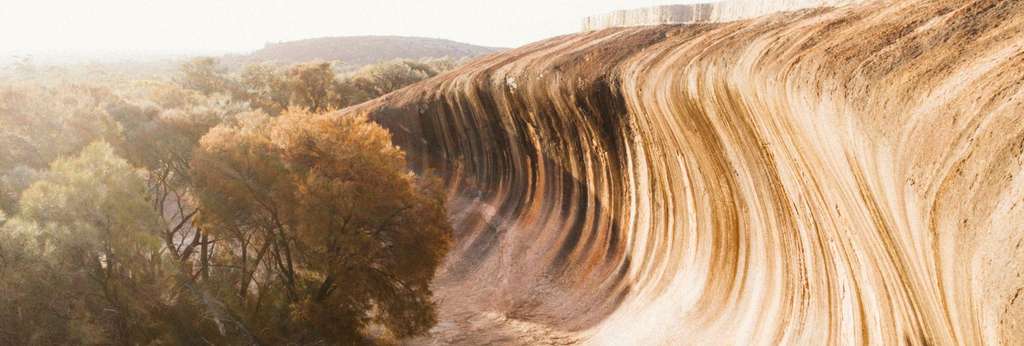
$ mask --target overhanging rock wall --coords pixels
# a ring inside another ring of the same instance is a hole
[[[693,4],[667,5],[616,11],[604,14],[587,17],[583,19],[583,32],[608,28],[670,24],[679,24],[709,22],[723,22],[756,17],[773,13],[809,8],[839,6],[855,3],[860,0],[734,0],[728,1]]]
[[[840,7],[720,23],[618,28],[557,37],[469,62],[457,69],[341,112],[367,116],[388,129],[417,171],[437,173],[447,187],[456,241],[434,284],[440,322],[423,345],[690,345],[1024,345],[1024,111],[1024,0],[880,0]],[[767,10],[749,4],[736,8],[736,16]]]

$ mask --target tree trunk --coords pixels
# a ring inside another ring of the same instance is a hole
[[[201,269],[201,276],[203,280],[209,280],[209,239],[207,233],[201,230],[199,230],[201,234],[201,251],[200,255]]]

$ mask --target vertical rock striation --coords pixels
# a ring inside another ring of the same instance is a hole
[[[753,344],[1018,344],[1024,341],[1024,278],[1024,60],[1024,2],[1000,0],[873,1],[843,8],[808,10],[727,23],[609,29],[555,38],[474,61],[458,70],[344,112],[368,115],[391,130],[417,170],[435,172],[448,182],[458,242],[436,285],[444,320],[433,335],[436,343]]]

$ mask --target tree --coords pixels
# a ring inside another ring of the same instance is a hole
[[[37,178],[37,172],[46,169],[48,164],[59,157],[73,155],[91,142],[109,137],[116,132],[117,124],[102,110],[110,95],[99,88],[71,87],[52,88],[32,87],[0,87],[0,209],[15,215],[18,195]]]
[[[160,254],[161,244],[155,232],[159,227],[159,219],[147,202],[143,181],[125,161],[115,156],[111,147],[103,142],[87,146],[77,158],[56,160],[44,178],[34,184],[21,195],[19,217],[5,223],[2,234],[5,245],[0,251],[0,257],[13,260],[4,262],[0,277],[4,309],[13,308],[20,312],[13,316],[5,313],[1,334],[17,344],[40,343],[136,344],[156,341],[167,328],[160,328],[156,312],[163,303],[161,292],[171,284],[165,278]]]
[[[324,62],[316,62],[292,66],[287,73],[287,80],[291,90],[291,104],[314,113],[323,112],[330,109],[339,107],[339,99],[335,93],[336,87],[335,75],[330,63]]]
[[[288,82],[283,74],[279,72],[277,68],[267,64],[253,64],[245,67],[240,75],[240,82],[243,92],[241,96],[244,100],[248,101],[251,106],[256,109],[261,109],[272,116],[276,116],[289,107],[290,97],[290,91]]]
[[[257,342],[245,324],[226,307],[224,301],[233,299],[232,292],[223,288],[229,284],[214,273],[216,240],[194,222],[200,210],[194,202],[194,189],[190,167],[194,152],[202,137],[212,128],[219,125],[234,125],[260,121],[267,116],[261,112],[253,112],[243,103],[233,102],[221,94],[206,96],[189,92],[178,87],[158,84],[151,94],[158,105],[141,106],[123,101],[108,108],[108,112],[121,124],[122,132],[117,142],[119,150],[131,164],[142,169],[149,201],[163,222],[157,233],[171,266],[176,288],[163,293],[188,297],[176,301],[163,312],[174,315],[171,322],[181,331],[172,336],[189,344],[196,341],[252,344]],[[207,316],[202,320],[195,320],[196,315]]]
[[[432,77],[438,73],[434,68],[427,64],[409,60],[394,60],[373,65],[368,66],[360,70],[353,78],[355,85],[373,97],[379,97],[422,80]]]
[[[314,62],[294,65],[282,72],[273,66],[265,64],[255,64],[246,66],[238,77],[238,82],[239,88],[235,98],[246,101],[255,109],[261,109],[271,116],[277,116],[290,106],[317,113],[332,109],[338,109],[363,102],[386,94],[455,67],[457,63],[450,59],[418,60],[395,60],[367,66],[353,74],[344,77],[339,80],[336,76],[332,64],[327,62]]]
[[[312,114],[361,102],[373,96],[351,82],[339,83],[330,64],[303,64],[284,70],[267,65],[250,66],[237,75],[229,75],[212,59],[198,59],[183,66],[174,82],[136,81],[102,87],[67,85],[0,87],[0,344],[205,344],[359,343],[366,324],[383,325],[399,337],[424,333],[436,320],[428,283],[451,241],[442,194],[435,180],[418,178],[406,171],[403,153],[389,143],[387,132],[361,118],[340,118]],[[421,77],[396,81],[388,90]],[[55,77],[49,73],[33,79],[33,83]],[[380,92],[375,84],[363,89]]]
[[[447,57],[442,58],[427,59],[421,60],[422,63],[427,65],[433,70],[435,75],[449,71],[454,69],[466,61],[466,58],[458,59],[458,60]]]
[[[228,77],[226,72],[219,64],[218,59],[207,57],[194,59],[182,65],[181,70],[181,74],[178,78],[178,82],[182,87],[200,92],[205,95],[210,95],[216,93],[230,93],[233,88],[232,82]]]
[[[202,226],[231,244],[236,288],[249,323],[266,334],[260,336],[267,342],[357,342],[363,326],[376,321],[401,337],[423,333],[435,323],[436,315],[429,285],[452,240],[444,206],[444,197],[436,183],[418,179],[407,171],[403,152],[391,144],[388,132],[360,117],[325,116],[292,111],[263,123],[237,127],[219,126],[203,138],[192,164]]]

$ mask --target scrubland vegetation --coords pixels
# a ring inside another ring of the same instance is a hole
[[[230,72],[213,59],[196,59],[170,74],[142,77],[39,70],[25,64],[0,81],[0,345],[107,344],[358,344],[381,338],[399,338],[425,333],[437,320],[429,283],[449,247],[451,234],[441,190],[435,180],[408,172],[403,152],[391,144],[388,132],[363,118],[329,115],[330,111],[368,100],[454,67],[450,60],[386,62],[343,74],[326,61],[284,67],[266,64],[250,65]]]

